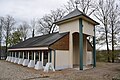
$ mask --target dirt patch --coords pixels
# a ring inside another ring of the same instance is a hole
[[[20,65],[9,62],[3,61],[4,60],[0,61],[0,80],[112,80],[112,78],[120,75],[120,63],[111,63],[97,62],[97,67],[95,68],[90,69],[82,71],[74,69],[66,69],[58,71],[53,72],[51,71],[47,73],[44,73],[43,70],[38,70],[38,71],[32,68],[24,67]]]

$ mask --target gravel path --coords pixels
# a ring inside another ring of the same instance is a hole
[[[59,71],[54,72],[44,73],[43,70],[39,70],[39,71],[32,69],[33,68],[24,67],[20,65],[9,62],[3,61],[5,60],[0,60],[0,80],[112,80],[112,76],[113,77],[120,75],[120,63],[103,63],[101,62],[97,63],[97,67],[96,68],[82,71],[77,70],[73,69],[67,69]]]

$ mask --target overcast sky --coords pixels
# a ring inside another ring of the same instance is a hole
[[[54,10],[63,6],[68,0],[0,0],[0,16],[3,16],[10,15],[19,20],[30,20],[34,18],[40,18],[44,15],[50,13],[50,10]]]

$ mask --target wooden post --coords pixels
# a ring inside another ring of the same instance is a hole
[[[82,19],[80,17],[79,22],[79,41],[80,53],[80,65],[79,69],[82,70],[83,70],[83,30]]]
[[[12,52],[10,52],[10,58],[12,56]]]
[[[23,53],[23,60],[24,58],[24,51]]]
[[[28,52],[28,61],[29,59],[29,50]]]
[[[36,53],[34,51],[34,64],[36,60]]]
[[[19,59],[20,57],[20,51],[19,53]]]
[[[33,50],[31,56],[32,60],[34,60],[34,52]]]
[[[42,51],[42,66],[45,66],[43,65],[44,61],[44,53]]]
[[[40,55],[40,50],[38,56],[39,54],[39,62],[41,57]]]
[[[56,62],[56,51],[54,49],[54,68],[55,70]]]

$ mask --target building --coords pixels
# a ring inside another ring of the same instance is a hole
[[[54,23],[59,26],[59,32],[57,33],[49,34],[32,38],[30,38],[9,48],[8,51],[9,52],[8,56],[16,57],[20,59],[21,58],[31,60],[28,65],[32,62],[37,63],[35,62],[40,61],[42,64],[42,66],[46,66],[44,65],[49,62],[53,64],[55,69],[58,70],[68,68],[73,68],[77,66],[80,69],[78,70],[83,70],[86,66],[92,64],[93,67],[97,66],[96,65],[96,58],[95,39],[95,25],[96,25],[100,24],[98,23],[83,13],[78,9],[76,7],[76,9],[67,15],[65,16],[60,20]],[[91,44],[87,39],[88,36],[92,36],[93,38],[93,43],[91,46]],[[14,62],[13,60],[12,62]]]

